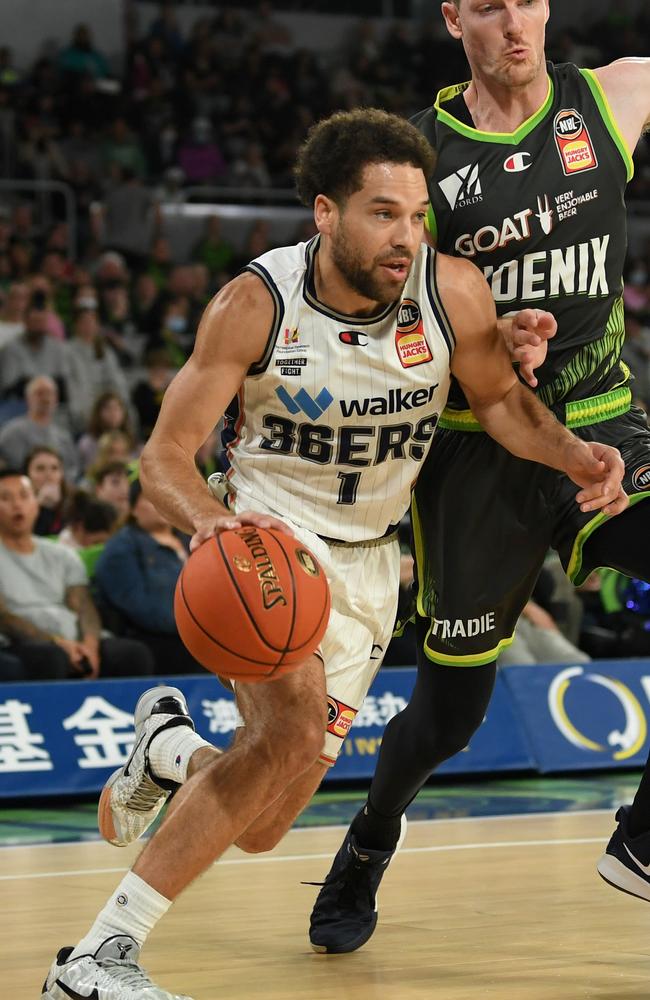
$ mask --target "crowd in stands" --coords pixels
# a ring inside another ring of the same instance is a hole
[[[223,236],[219,215],[210,216],[197,242],[181,260],[165,234],[157,207],[163,199],[182,198],[186,186],[205,184],[243,188],[292,188],[291,165],[309,124],[337,108],[374,104],[407,116],[429,103],[440,86],[467,78],[461,51],[437,25],[361,21],[334,56],[292,46],[291,33],[264,2],[253,12],[223,7],[181,32],[172,5],[164,3],[156,20],[143,32],[132,22],[124,66],[113,66],[88,28],[81,24],[63,49],[39,51],[31,65],[15,66],[10,50],[0,48],[0,176],[65,181],[75,195],[75,240],[55,196],[0,200],[0,680],[180,672],[200,669],[177,640],[172,611],[173,591],[189,542],[171,529],[139,492],[137,457],[155,422],[166,387],[191,350],[199,317],[208,300],[243,264],[272,246],[267,223],[259,220],[239,247]],[[519,655],[531,662],[562,646],[554,632],[562,632],[575,658],[578,645],[599,656],[598,630],[631,631],[610,602],[603,621],[587,598],[589,638],[558,623],[558,606],[541,587],[526,612]],[[612,29],[609,21],[570,30],[551,40],[550,57],[595,66],[623,54],[645,54],[650,43],[650,14]],[[650,246],[629,262],[626,274],[626,359],[635,373],[638,404],[650,408]],[[650,198],[650,146],[641,144],[629,197]],[[219,468],[218,428],[195,458],[205,476]],[[387,662],[415,662],[409,633],[392,651]],[[404,595],[410,584],[411,565],[405,552],[403,570]],[[650,634],[643,627],[635,631],[636,649]],[[300,228],[297,239],[311,236],[310,226]]]

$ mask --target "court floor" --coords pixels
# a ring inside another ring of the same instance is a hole
[[[611,889],[595,874],[595,863],[612,829],[612,808],[579,808],[574,800],[569,809],[499,815],[412,820],[405,846],[393,862],[381,888],[379,929],[365,948],[349,956],[318,956],[309,949],[306,924],[317,889],[300,883],[322,879],[343,834],[343,827],[298,827],[269,855],[248,857],[233,848],[185,893],[158,927],[143,951],[142,962],[161,985],[201,1000],[421,1000],[468,1000],[479,997],[519,1000],[603,998],[610,1000],[646,1000],[650,995],[650,906]],[[0,851],[0,939],[3,958],[1,995],[9,1000],[37,999],[48,966],[58,947],[75,942],[138,852],[136,847],[122,850],[88,839],[79,843],[8,845]],[[450,812],[459,799],[489,800],[485,784],[446,788]],[[565,782],[536,800],[549,804],[568,797]],[[588,780],[582,781],[589,801],[595,796]],[[521,784],[512,798],[529,800]],[[504,800],[504,783],[496,783],[497,799]]]

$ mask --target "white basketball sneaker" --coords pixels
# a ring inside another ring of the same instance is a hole
[[[194,730],[194,724],[189,715],[186,700],[181,691],[172,687],[158,686],[147,691],[139,698],[135,711],[135,740],[132,752],[127,762],[110,776],[102,791],[98,806],[98,827],[103,838],[115,846],[125,846],[140,838],[154,820],[178,784],[154,775],[149,764],[149,747],[153,738],[163,730],[178,726],[189,726]]]
[[[43,986],[41,1000],[123,1000],[191,1000],[190,997],[173,994],[157,986],[137,963],[140,949],[136,941],[129,936],[121,935],[107,939],[93,955],[84,955],[70,961],[71,947],[61,949],[53,963]]]

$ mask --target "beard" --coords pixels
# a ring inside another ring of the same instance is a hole
[[[388,305],[400,296],[408,277],[408,272],[400,287],[383,279],[381,273],[376,270],[380,265],[389,263],[399,254],[375,258],[369,266],[364,266],[361,250],[351,245],[342,222],[331,244],[331,255],[334,263],[351,289],[365,298],[381,305]],[[398,255],[412,262],[412,254],[405,249]]]

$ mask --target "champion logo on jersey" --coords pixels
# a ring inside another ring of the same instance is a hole
[[[526,151],[513,154],[504,161],[503,168],[507,173],[516,173],[528,170],[532,165],[532,155]]]
[[[395,340],[397,353],[403,368],[408,368],[431,361],[433,357],[425,335],[420,306],[413,299],[403,299],[398,312]]]
[[[482,191],[478,163],[463,166],[438,183],[452,210],[475,204],[482,201]]]
[[[283,386],[279,386],[276,390],[276,395],[290,413],[295,415],[302,411],[312,420],[318,419],[330,406],[334,399],[327,388],[323,388],[315,398],[314,398],[302,387],[293,398]]]
[[[358,346],[365,347],[368,343],[368,335],[363,332],[346,330],[339,332],[339,339],[341,343],[353,346]]]
[[[563,109],[555,116],[554,123],[555,140],[565,176],[571,176],[576,173],[594,169],[598,166],[598,162],[589,132],[582,115],[574,109]]]

